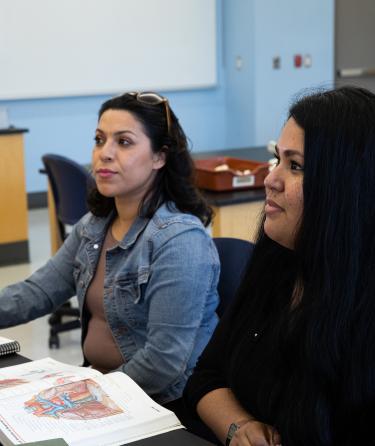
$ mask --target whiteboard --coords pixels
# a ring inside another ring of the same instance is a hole
[[[216,0],[0,0],[0,99],[12,99],[105,94],[113,94],[133,90],[175,90],[212,87],[217,83],[216,40]]]

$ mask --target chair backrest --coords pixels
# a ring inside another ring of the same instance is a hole
[[[213,238],[217,248],[221,265],[221,271],[218,286],[218,290],[220,301],[217,311],[218,316],[221,317],[230,302],[231,302],[235,295],[242,278],[246,266],[253,252],[254,244],[245,240],[234,238],[217,237],[219,238]]]
[[[63,156],[54,154],[45,154],[42,158],[50,183],[56,208],[57,217],[59,221],[61,230],[64,231],[62,226],[75,224],[88,210],[86,202],[88,187],[91,177],[88,171],[83,166],[72,160]],[[65,234],[62,234],[62,239],[64,238]]]

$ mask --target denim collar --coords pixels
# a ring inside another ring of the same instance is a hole
[[[93,243],[101,243],[105,236],[115,215],[114,210],[106,217],[100,217],[92,216],[87,224],[84,225],[83,231],[83,235]],[[150,220],[149,218],[138,216],[133,223],[131,227],[123,239],[119,242],[118,246],[123,249],[127,249],[134,244],[139,236],[143,231],[147,225]]]

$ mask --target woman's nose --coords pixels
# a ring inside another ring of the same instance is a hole
[[[264,185],[266,189],[270,189],[280,191],[283,189],[283,185],[284,183],[280,172],[280,168],[279,165],[274,165],[264,180]]]
[[[110,141],[107,141],[102,147],[100,153],[100,158],[104,161],[109,161],[113,160],[114,156],[114,148]]]

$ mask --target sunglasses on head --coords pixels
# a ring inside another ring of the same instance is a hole
[[[128,94],[134,97],[138,102],[143,103],[147,105],[158,105],[163,103],[165,107],[166,116],[167,124],[168,135],[170,135],[171,125],[171,118],[169,104],[168,99],[156,93],[152,92],[129,92]]]

